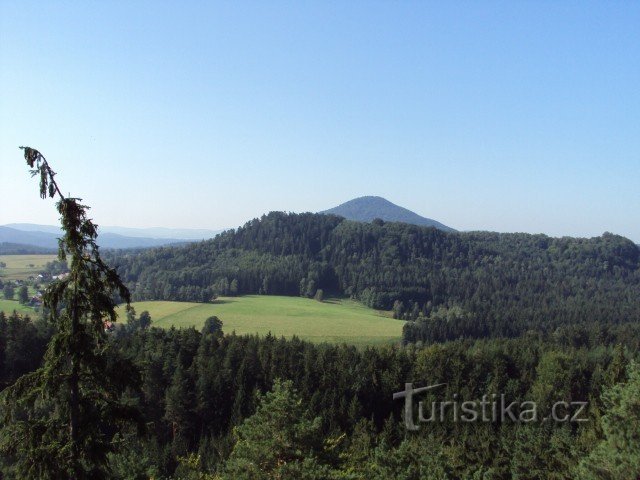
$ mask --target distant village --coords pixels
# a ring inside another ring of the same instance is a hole
[[[28,287],[30,282],[34,282],[33,285],[36,289],[35,293],[30,297],[27,305],[32,307],[37,310],[42,306],[42,298],[45,291],[40,288],[52,281],[58,280],[62,280],[68,277],[69,273],[65,272],[60,274],[54,275],[40,274],[28,277],[25,281],[17,280],[15,282],[17,286],[25,285]]]
[[[4,299],[17,301],[22,305],[30,307],[37,311],[42,307],[43,297],[45,287],[53,281],[66,279],[69,274],[67,266],[65,262],[54,261],[47,264],[41,272],[30,275],[23,279],[8,279],[0,278],[0,290]]]
[[[66,279],[69,275],[68,267],[65,262],[56,261],[47,263],[44,267],[39,268],[29,264],[34,273],[19,279],[7,279],[2,276],[2,269],[6,268],[6,264],[0,261],[0,298],[10,302],[0,305],[0,310],[10,311],[20,306],[32,308],[36,313],[40,313],[43,305],[43,297],[47,286],[54,281]],[[130,310],[127,314],[127,324],[129,329],[147,328],[151,323],[151,318],[148,312],[143,312],[137,317],[134,310]],[[104,332],[114,333],[126,327],[122,324],[117,324],[108,319],[104,319]]]

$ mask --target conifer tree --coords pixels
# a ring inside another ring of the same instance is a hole
[[[635,480],[640,477],[640,367],[639,363],[631,362],[627,368],[628,381],[614,385],[603,394],[605,404],[608,408],[602,419],[604,434],[604,438],[581,463],[576,474],[576,478],[612,480]]]
[[[276,380],[272,391],[260,397],[257,411],[234,430],[236,443],[225,467],[228,478],[249,480],[303,478],[302,471],[306,478],[328,478],[327,474],[314,475],[323,469],[318,464],[315,454],[319,449],[320,418],[310,419],[301,399],[293,387],[292,382]]]
[[[195,387],[190,373],[179,362],[173,374],[170,386],[167,390],[165,404],[166,404],[165,417],[171,426],[174,453],[178,455],[185,455],[193,446],[193,441],[197,432],[197,418],[195,414],[195,409],[197,401]]]
[[[58,259],[69,263],[69,275],[48,285],[43,298],[44,306],[55,329],[44,358],[42,367],[24,376],[2,393],[3,426],[0,435],[0,450],[14,457],[17,476],[23,479],[62,478],[76,480],[109,478],[108,454],[116,450],[114,436],[123,424],[138,419],[138,409],[126,396],[129,389],[138,389],[140,376],[132,363],[116,354],[105,331],[105,320],[116,321],[116,299],[123,299],[128,306],[130,299],[129,293],[115,270],[103,263],[96,240],[98,234],[97,227],[87,215],[89,207],[80,203],[81,199],[63,195],[55,179],[55,173],[41,152],[28,147],[21,147],[32,175],[40,178],[40,198],[55,197],[63,234],[59,241]]]
[[[28,287],[24,285],[19,288],[18,293],[18,299],[21,304],[27,304],[29,300],[28,291]]]
[[[13,285],[12,282],[8,282],[4,285],[3,292],[4,298],[7,300],[13,300],[15,294],[15,290]]]

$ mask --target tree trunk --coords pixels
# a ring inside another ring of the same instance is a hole
[[[77,305],[74,303],[71,316],[71,337],[70,342],[71,350],[70,354],[71,360],[71,372],[69,380],[70,396],[70,421],[69,425],[71,444],[73,477],[70,480],[77,480],[79,477],[79,466],[80,456],[78,440],[79,416],[80,416],[79,407],[79,359],[77,355],[77,338],[79,331],[79,322]],[[77,282],[76,284],[76,293],[77,291]]]

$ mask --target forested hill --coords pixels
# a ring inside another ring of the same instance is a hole
[[[491,233],[487,232],[455,233],[401,223],[360,223],[329,215],[273,212],[238,229],[228,231],[211,240],[180,247],[152,249],[141,253],[113,253],[109,261],[115,263],[137,299],[208,301],[216,294],[228,295],[248,293],[313,296],[318,288],[327,293],[351,295],[373,308],[393,309],[396,317],[412,320],[405,328],[405,341],[434,341],[460,337],[517,336],[530,329],[551,330],[566,324],[637,322],[640,318],[640,249],[630,240],[608,233],[596,238],[551,238],[543,235]]]

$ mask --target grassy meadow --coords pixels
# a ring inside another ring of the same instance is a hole
[[[224,333],[253,334],[265,335],[269,332],[278,337],[282,336],[289,337],[296,335],[303,339],[315,342],[346,343],[367,345],[398,342],[401,338],[403,322],[392,318],[389,312],[382,312],[370,309],[352,300],[342,299],[329,299],[322,302],[300,297],[246,295],[239,297],[222,297],[209,304],[184,302],[158,301],[137,302],[133,304],[137,313],[147,310],[151,316],[154,326],[165,328],[202,327],[206,318],[215,315],[223,321]]]
[[[36,311],[31,307],[20,304],[17,300],[6,300],[2,298],[0,292],[0,310],[7,314],[11,314],[14,310],[22,314],[32,314]]]
[[[36,275],[42,271],[47,263],[57,259],[57,255],[51,254],[36,254],[32,255],[0,255],[0,262],[6,263],[6,267],[0,269],[0,278],[8,280],[26,280],[29,276]]]

